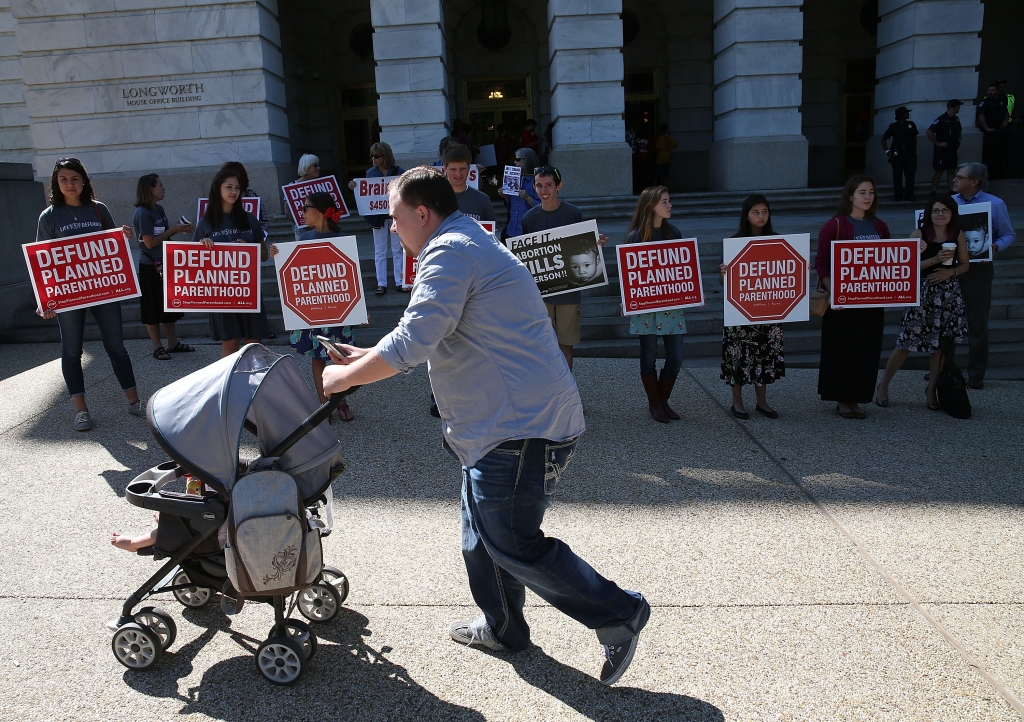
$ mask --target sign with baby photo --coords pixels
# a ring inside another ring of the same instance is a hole
[[[531,272],[544,298],[589,288],[609,285],[602,249],[598,242],[599,235],[596,221],[591,220],[580,223],[563,226],[536,233],[508,238],[504,243]]]
[[[988,262],[993,260],[993,237],[991,203],[986,202],[958,206],[958,227],[964,233],[967,244],[970,262]],[[915,211],[915,228],[923,231],[925,209]]]

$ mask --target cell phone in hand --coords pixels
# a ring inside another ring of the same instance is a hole
[[[315,335],[314,338],[319,341],[322,345],[339,358],[343,358],[349,356],[348,352],[340,348],[332,339],[319,335]]]

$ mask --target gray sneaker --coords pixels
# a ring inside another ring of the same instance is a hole
[[[93,429],[93,423],[89,411],[82,411],[77,413],[76,413],[73,425],[73,428],[77,431],[87,431]]]
[[[457,642],[471,647],[475,645],[483,647],[492,651],[506,652],[510,650],[498,641],[486,621],[486,617],[482,615],[474,620],[457,621],[450,625],[449,632],[452,639]]]
[[[128,413],[135,416],[140,417],[145,417],[145,409],[144,405],[141,400],[134,403],[130,403],[128,409]]]

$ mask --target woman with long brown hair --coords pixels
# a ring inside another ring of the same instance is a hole
[[[941,353],[945,347],[951,355],[953,345],[967,343],[968,327],[964,302],[958,279],[970,270],[969,253],[965,233],[959,228],[958,205],[949,195],[932,197],[927,205],[923,220],[923,228],[912,233],[910,237],[921,238],[921,277],[920,306],[906,308],[897,340],[875,395],[875,404],[886,408],[889,404],[888,388],[890,381],[912,351],[930,353],[930,373],[926,393],[926,404],[933,410],[941,409],[936,396],[936,386],[940,370]]]
[[[640,364],[641,378],[649,403],[649,412],[656,421],[665,423],[681,417],[667,404],[683,361],[683,344],[686,327],[682,310],[670,310],[630,315],[630,333],[638,336],[640,345]],[[641,193],[627,234],[626,243],[640,243],[682,238],[682,233],[668,222],[673,211],[668,188],[664,186],[651,186]],[[657,341],[660,336],[665,349],[665,364],[659,377],[656,369]]]
[[[783,348],[783,332],[780,324],[770,323],[741,326],[724,326],[723,333],[721,371],[720,378],[730,385],[733,398],[731,409],[733,416],[742,420],[748,419],[749,415],[743,403],[742,391],[743,385],[754,385],[756,397],[756,411],[773,420],[779,415],[768,403],[766,397],[766,386],[785,376],[785,368]],[[774,234],[768,200],[762,194],[751,194],[745,201],[741,210],[739,230],[732,238],[744,238]],[[724,262],[720,267],[720,284],[725,284],[729,268]]]
[[[884,308],[851,308],[839,309],[830,307],[823,316],[819,369],[818,392],[822,400],[837,402],[837,414],[846,419],[866,419],[858,404],[872,401],[881,353],[884,323]],[[831,294],[831,244],[837,240],[886,239],[891,237],[887,225],[876,217],[877,205],[876,183],[869,175],[855,175],[848,180],[843,190],[837,215],[827,221],[819,232],[815,264],[819,282]]]

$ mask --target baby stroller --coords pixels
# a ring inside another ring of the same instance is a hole
[[[230,614],[240,610],[244,600],[272,604],[276,621],[255,655],[258,669],[270,683],[291,684],[299,679],[318,648],[316,637],[307,623],[289,616],[295,607],[309,622],[327,622],[335,617],[348,593],[348,581],[341,571],[323,564],[320,537],[329,534],[331,525],[331,483],[343,470],[339,441],[329,425],[320,425],[351,391],[336,395],[319,407],[292,357],[279,355],[258,344],[247,345],[240,351],[159,390],[148,402],[148,423],[155,438],[173,460],[147,470],[130,482],[125,493],[130,504],[160,513],[155,546],[137,552],[167,562],[127,599],[113,628],[112,650],[118,661],[131,670],[149,670],[176,638],[175,620],[164,610],[152,607],[134,609],[155,593],[171,592],[183,606],[205,607],[219,590],[223,609]],[[246,429],[258,439],[259,459],[239,463],[239,452]],[[244,557],[250,547],[258,552],[255,563]],[[247,508],[247,518],[239,520],[238,509]],[[292,505],[271,509],[283,499]],[[273,496],[281,488],[289,494]],[[274,591],[258,593],[261,586]]]

